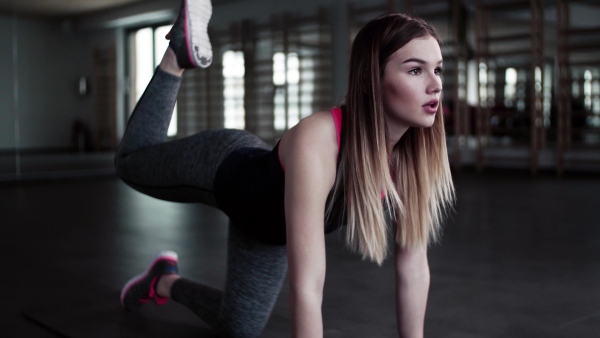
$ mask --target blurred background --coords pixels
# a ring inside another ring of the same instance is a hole
[[[572,1],[552,0],[503,1],[483,0],[412,1],[387,0],[351,1],[339,0],[271,1],[213,0],[214,14],[209,26],[215,57],[212,68],[186,74],[169,134],[174,139],[215,127],[246,128],[272,143],[301,118],[340,102],[345,92],[350,43],[362,24],[383,12],[398,11],[414,13],[435,24],[444,41],[444,111],[452,167],[498,168],[504,167],[554,171],[559,174],[571,170],[598,171],[600,162],[600,45],[599,2],[591,0]],[[2,0],[0,10],[0,180],[112,174],[112,154],[122,134],[130,112],[148,82],[168,43],[164,38],[174,20],[180,2],[171,0],[26,0]]]
[[[432,276],[425,327],[426,336],[450,338],[489,337],[600,338],[600,231],[598,214],[600,179],[600,0],[422,0],[213,0],[213,15],[209,28],[215,58],[210,68],[185,72],[169,134],[173,140],[213,127],[246,128],[272,144],[303,117],[340,103],[345,94],[351,41],[362,25],[382,13],[397,11],[417,14],[435,25],[444,42],[443,105],[450,158],[458,201],[447,223],[441,244],[430,247],[429,262]],[[162,202],[132,190],[114,176],[113,157],[129,116],[169,43],[164,38],[177,14],[179,0],[0,0],[0,248],[4,250],[3,305],[0,311],[3,337],[198,337],[208,330],[196,317],[175,306],[166,311],[152,309],[137,318],[119,310],[118,295],[123,283],[145,266],[157,250],[170,249],[179,252],[183,274],[208,285],[220,288],[224,280],[227,228],[227,216],[209,206]],[[328,271],[323,304],[325,337],[396,337],[394,313],[394,263],[388,259],[382,267],[364,262],[348,251],[335,235],[328,236]],[[289,337],[288,293],[285,286],[263,337]]]

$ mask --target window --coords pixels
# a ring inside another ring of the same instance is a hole
[[[488,106],[488,92],[487,88],[488,82],[488,68],[486,64],[482,62],[482,63],[479,64],[479,96],[480,104],[483,108]]]
[[[592,111],[592,74],[590,70],[586,70],[584,73],[584,82],[583,86],[584,102],[585,109],[588,111]]]
[[[143,93],[151,79],[157,66],[160,62],[169,42],[165,37],[171,28],[171,24],[157,27],[148,27],[132,31],[129,35],[129,45],[130,49],[129,58],[129,75],[130,79],[129,88],[129,111],[132,112],[135,105]],[[168,131],[170,137],[177,135],[177,107],[175,107]]]
[[[284,53],[278,52],[273,55],[273,83],[275,88],[274,99],[274,126],[276,131],[283,131],[292,127],[298,123],[300,119],[304,118],[312,113],[312,109],[314,86],[314,61],[309,57],[300,59],[298,53]]]
[[[595,127],[600,127],[600,83],[598,80],[590,70],[586,70],[584,73],[584,82],[583,86],[584,104],[585,109],[591,113],[587,118],[587,122],[588,126]]]
[[[517,70],[514,68],[507,68],[505,72],[505,78],[504,99],[504,103],[506,107],[512,107],[515,105],[517,89]]]
[[[224,102],[225,128],[245,129],[245,119],[244,98],[245,94],[244,85],[245,66],[244,59],[244,55],[242,51],[236,51],[229,50],[223,54]]]

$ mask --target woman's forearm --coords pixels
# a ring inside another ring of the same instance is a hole
[[[396,278],[396,294],[397,322],[399,337],[406,338],[419,338],[423,337],[424,331],[424,324],[427,301],[430,282],[430,274],[426,254],[422,252],[404,252],[400,258],[397,257]]]
[[[292,291],[290,295],[290,308],[292,323],[292,338],[302,338],[323,337],[322,312],[321,313],[322,296],[302,294],[297,292]]]

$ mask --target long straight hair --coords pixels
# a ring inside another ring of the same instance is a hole
[[[421,248],[438,239],[445,212],[454,200],[454,191],[448,159],[443,118],[440,104],[432,128],[411,127],[393,148],[389,149],[387,128],[381,82],[388,59],[393,53],[415,38],[431,36],[441,43],[434,28],[421,19],[401,14],[387,14],[370,21],[359,31],[352,45],[349,76],[342,130],[342,136],[345,140],[340,160],[339,174],[334,185],[334,195],[343,199],[344,211],[347,220],[346,233],[346,243],[364,257],[381,264],[388,253],[388,231],[385,212],[396,223],[395,242],[403,248]],[[328,206],[327,213],[333,212]]]

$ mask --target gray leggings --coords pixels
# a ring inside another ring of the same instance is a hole
[[[182,78],[168,74],[158,68],[140,100],[130,119],[115,158],[116,171],[123,181],[140,192],[164,200],[180,202],[197,202],[216,206],[213,185],[217,169],[225,157],[232,151],[241,147],[268,147],[264,142],[247,131],[222,129],[209,130],[181,139],[165,142],[167,131]],[[226,281],[223,292],[183,278],[179,279],[172,287],[172,298],[188,307],[210,326],[226,337],[259,337],[267,322],[282,285],[287,268],[286,246],[268,245],[250,238],[230,224],[229,228]]]

